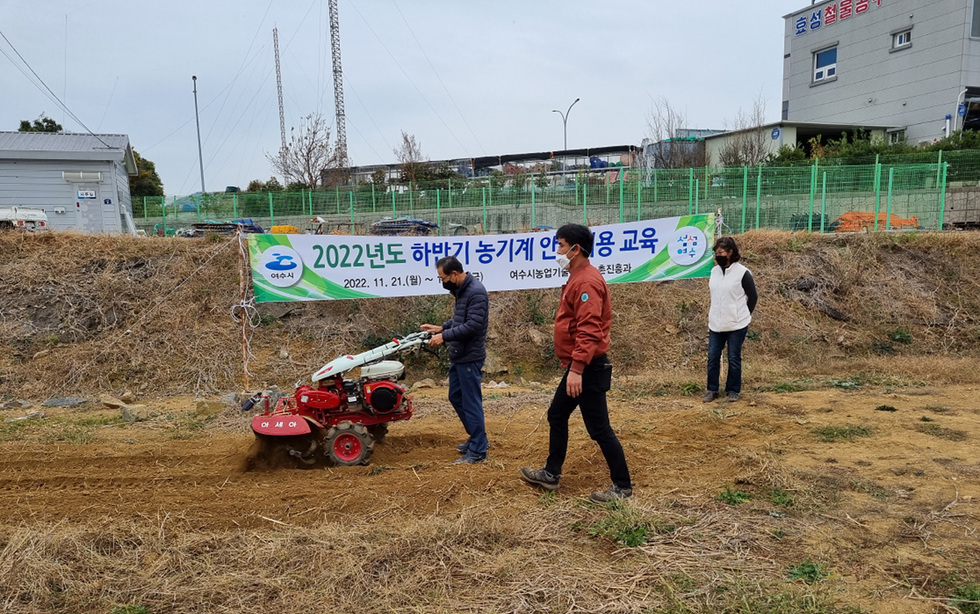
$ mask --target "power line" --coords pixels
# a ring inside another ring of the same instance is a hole
[[[400,64],[397,59],[387,47],[379,35],[374,30],[368,22],[358,10],[356,6],[356,2],[351,2],[350,5],[355,11],[391,58],[394,63],[402,72],[419,94],[433,113],[440,121],[449,133],[456,140],[463,152],[467,151],[465,146],[427,98],[408,73]]]
[[[432,63],[428,55],[418,39],[404,15],[398,6],[395,0],[391,0],[406,26],[413,37],[426,60],[453,104],[470,133],[476,142],[481,152],[486,152],[477,136],[470,126],[451,93],[441,78],[440,74]]]
[[[37,87],[39,82],[43,87],[42,94],[46,89],[46,94],[54,102],[61,107],[64,112],[108,149],[114,148],[89,129],[57,96],[46,84],[1,30],[0,35],[21,61],[31,72],[37,81],[27,78]],[[6,52],[3,52],[6,58],[26,76],[22,68],[15,63]]]

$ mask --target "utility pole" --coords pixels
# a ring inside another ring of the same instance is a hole
[[[277,84],[278,99],[281,136],[281,146],[280,155],[287,149],[285,125],[284,120],[284,111],[281,76],[279,47],[278,34],[277,28],[273,28],[275,65]]]
[[[197,131],[197,135],[199,154],[199,160],[201,179],[201,187],[202,195],[206,192],[205,185],[202,149],[201,144],[200,129],[198,107],[197,90],[196,85],[197,77],[192,75],[195,110],[195,118]]]
[[[341,61],[341,50],[339,24],[338,0],[329,0],[328,4],[331,41],[333,77],[335,100],[337,138],[336,154],[338,165],[342,170],[348,167],[347,154],[346,126],[343,90],[343,77]]]

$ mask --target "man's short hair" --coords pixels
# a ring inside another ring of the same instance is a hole
[[[579,224],[565,224],[558,229],[555,236],[556,239],[564,239],[567,244],[571,245],[579,245],[583,253],[587,258],[591,255],[594,240],[592,232],[587,226]]]
[[[731,251],[731,254],[728,262],[733,263],[740,261],[740,254],[737,245],[733,238],[729,237],[719,237],[716,241],[712,249],[716,251],[719,247]]]
[[[436,262],[436,268],[444,274],[448,275],[454,272],[463,273],[463,267],[460,261],[454,256],[446,256]]]

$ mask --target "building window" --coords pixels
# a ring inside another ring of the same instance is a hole
[[[888,139],[889,145],[893,145],[906,142],[906,137],[905,130],[896,130],[888,132]]]
[[[972,37],[980,38],[980,0],[974,0],[973,5],[973,11],[971,33]]]
[[[837,47],[827,49],[814,53],[814,65],[813,82],[815,83],[832,79],[836,77]]]
[[[904,31],[893,34],[892,49],[900,49],[912,46],[911,45],[911,30],[906,30]]]

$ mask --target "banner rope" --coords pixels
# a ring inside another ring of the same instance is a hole
[[[255,305],[255,297],[251,290],[251,270],[247,240],[244,233],[239,232],[237,236],[239,249],[239,278],[240,302],[231,307],[231,317],[241,325],[243,384],[243,392],[247,393],[249,389],[249,378],[252,374],[249,370],[249,361],[255,357],[251,350],[251,339],[253,332],[261,323],[261,318]]]

